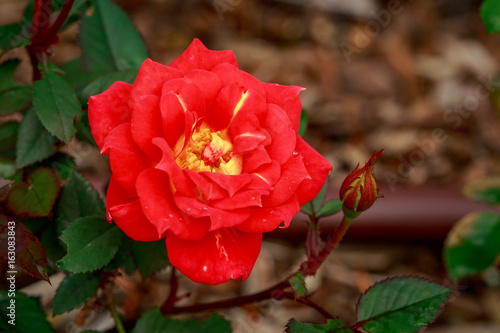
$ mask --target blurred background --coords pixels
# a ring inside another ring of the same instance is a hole
[[[395,274],[416,274],[454,285],[446,277],[441,258],[441,247],[448,231],[459,218],[472,211],[493,209],[462,197],[461,190],[466,183],[488,176],[500,174],[500,81],[498,77],[500,54],[500,35],[488,35],[479,15],[480,0],[422,0],[418,1],[344,0],[116,0],[118,4],[129,14],[144,38],[153,60],[166,64],[175,59],[197,36],[210,49],[233,49],[241,69],[263,81],[306,87],[300,96],[310,119],[305,139],[333,164],[329,198],[339,198],[336,190],[349,172],[366,161],[374,151],[385,150],[375,170],[385,198],[377,201],[372,209],[356,221],[346,240],[309,285],[312,290],[320,288],[313,299],[348,322],[354,322],[356,296],[374,282]],[[218,287],[196,286],[183,279],[185,288],[194,290],[192,299],[185,302],[213,300],[235,294],[257,291],[284,277],[305,253],[300,242],[304,240],[305,216],[298,215],[290,230],[280,230],[267,237],[261,255],[248,283],[232,282]],[[482,278],[472,278],[457,285],[457,294],[428,332],[500,332],[500,273],[494,269]],[[303,321],[318,321],[322,318],[311,308],[276,301],[222,312],[235,321],[234,332],[280,332],[291,315]],[[61,43],[53,47],[55,64],[62,64],[78,56],[78,25],[74,25],[60,36]],[[20,21],[27,0],[0,0],[0,25]],[[21,82],[30,79],[28,55],[19,51],[5,55],[25,59],[16,74]],[[167,288],[165,284],[149,281],[157,288],[153,295],[141,294],[138,304],[151,303]],[[326,233],[333,229],[340,217],[334,216],[324,222]],[[101,162],[81,161],[81,168],[101,169]]]

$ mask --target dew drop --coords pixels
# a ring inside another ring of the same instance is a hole
[[[256,198],[255,197],[251,197],[251,199],[253,202]]]
[[[294,156],[298,156],[299,154],[299,152],[295,151],[293,151],[292,155]]]
[[[263,219],[262,222],[267,222],[267,219]]]
[[[171,219],[173,216],[173,214],[168,214],[168,215]]]
[[[191,211],[191,208],[187,208],[186,211],[189,212]]]

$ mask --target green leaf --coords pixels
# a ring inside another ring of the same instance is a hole
[[[65,78],[68,83],[74,88],[78,96],[81,92],[81,90],[102,75],[106,74],[106,72],[88,72],[85,68],[81,58],[77,58],[68,62],[61,67],[65,74]],[[84,102],[87,104],[87,101]]]
[[[14,181],[0,177],[0,200],[2,200],[7,195],[11,188]]]
[[[70,272],[77,273],[81,273],[95,270],[100,268],[109,263],[113,258],[117,252],[122,241],[123,234],[119,228],[114,225],[108,224],[105,218],[91,217],[83,217],[73,222],[62,234],[60,238],[68,245],[68,254],[56,263],[59,267]]]
[[[92,15],[83,17],[80,30],[80,44],[82,51],[82,56],[85,63],[90,71],[99,71],[110,72],[133,68],[138,69],[142,63],[148,56],[145,45],[141,37],[128,17],[119,7],[109,0],[95,0]]]
[[[76,171],[73,171],[68,178],[60,196],[56,209],[56,222],[58,233],[62,233],[66,228],[76,220],[83,217],[92,216],[96,216],[105,217],[105,211],[104,204],[96,190]]]
[[[327,202],[326,202],[317,214],[317,217],[319,217],[331,215],[338,212],[342,209],[342,201],[340,200],[331,200]]]
[[[487,203],[492,204],[500,204],[500,177],[489,177],[491,178],[482,179],[468,185],[464,188],[463,192],[467,197]]]
[[[48,275],[48,267],[47,258],[43,246],[35,235],[22,223],[17,221],[12,218],[2,214],[0,214],[0,257],[3,257],[6,261],[9,256],[8,249],[8,244],[9,236],[15,235],[15,264],[8,263],[8,270],[15,270],[16,265],[32,276],[50,283]]]
[[[308,117],[307,113],[305,109],[302,109],[301,113],[299,130],[299,134],[302,138],[305,134],[308,126]]]
[[[16,172],[16,164],[14,160],[12,158],[8,157],[0,157],[0,177],[12,179],[12,176],[14,176]]]
[[[41,161],[54,154],[56,151],[55,145],[57,141],[43,126],[36,114],[34,109],[30,109],[23,118],[18,134],[16,163],[18,168],[22,168],[33,163]]]
[[[45,163],[55,170],[59,175],[63,179],[67,179],[75,169],[75,163],[72,157],[68,155],[60,153],[56,153],[56,154],[49,158]]]
[[[445,262],[449,276],[453,278],[461,278],[477,274],[494,264],[500,253],[500,215],[488,212],[483,213],[473,213],[466,216],[457,222],[449,233],[445,242],[444,251],[444,256]]]
[[[318,195],[312,200],[312,206],[314,209],[315,213],[316,213],[320,212],[321,208],[323,205],[324,199],[326,195],[329,183],[328,177]]]
[[[287,324],[285,331],[285,333],[339,333],[354,333],[346,324],[342,322],[338,319],[328,319],[326,324],[319,324],[303,323],[296,320],[292,318]]]
[[[70,274],[63,280],[57,290],[54,298],[53,313],[55,315],[69,311],[79,307],[89,300],[97,290],[99,286],[99,275],[91,273],[87,273],[83,274]]]
[[[4,332],[19,333],[33,333],[35,327],[37,333],[57,333],[51,325],[46,319],[46,315],[40,306],[38,300],[30,297],[18,291],[15,292],[15,296],[11,294],[8,290],[0,290],[0,330],[2,327]],[[10,312],[9,306],[15,306],[15,316],[11,315]],[[15,326],[11,324],[15,322]]]
[[[17,184],[10,192],[7,198],[7,205],[12,212],[16,215],[26,217],[40,217],[49,215],[59,193],[59,179],[54,170],[44,167],[40,167],[34,171],[27,177],[26,182],[22,181]]]
[[[22,110],[26,108],[30,105],[32,96],[31,86],[18,85],[5,90],[0,91],[0,114],[8,114],[13,112]]]
[[[47,130],[61,140],[68,143],[76,132],[73,122],[75,116],[81,114],[81,110],[79,102],[72,88],[60,77],[50,69],[44,72],[44,79],[34,82],[33,100],[33,104],[37,114],[42,123]]]
[[[133,254],[138,267],[143,277],[147,277],[153,273],[165,267],[169,264],[168,256],[167,255],[165,242],[164,240],[160,240],[155,242],[144,242],[134,241],[132,247]]]
[[[307,203],[302,206],[301,207],[301,211],[302,211],[307,214],[310,215],[314,214],[313,213],[312,203],[310,202]]]
[[[151,333],[161,333],[165,332],[186,333],[200,332],[207,333],[228,333],[232,332],[230,324],[227,320],[213,313],[210,318],[202,321],[192,320],[177,320],[164,317],[160,312],[159,308],[155,307],[142,315],[142,316],[138,321],[132,333],[142,333],[146,332]]]
[[[101,93],[110,87],[114,82],[118,81],[122,81],[133,84],[138,73],[138,69],[128,69],[120,71],[109,73],[101,76],[94,80],[84,88],[81,93],[81,99],[86,102],[90,96],[96,95]]]
[[[15,81],[13,77],[16,70],[20,62],[18,59],[12,59],[14,60],[9,60],[5,62],[0,65],[0,76],[3,80],[0,80],[0,91],[6,90],[16,86],[21,85]]]
[[[13,121],[0,124],[0,153],[8,152],[14,149],[16,145],[17,138],[20,125],[18,122]]]
[[[16,23],[10,24],[0,27],[0,56],[7,51],[12,49],[26,46],[31,44],[31,38],[30,25]]]
[[[40,239],[43,245],[48,258],[51,262],[53,264],[62,258],[67,253],[60,243],[58,237],[55,224],[51,222],[43,231]]]
[[[488,32],[491,33],[500,33],[500,1],[496,0],[485,0],[482,4],[480,8],[480,14]]]
[[[300,298],[304,297],[307,293],[307,288],[305,284],[304,276],[303,274],[299,272],[288,279],[293,290],[295,298]]]
[[[357,321],[365,323],[361,326],[370,333],[408,333],[419,332],[425,328],[437,315],[447,301],[452,292],[451,290],[438,284],[421,278],[413,277],[397,277],[385,280],[374,285],[365,292],[361,297],[358,303],[357,314]]]

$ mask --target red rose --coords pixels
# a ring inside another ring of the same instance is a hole
[[[90,98],[88,114],[93,135],[102,153],[108,156],[113,175],[107,193],[107,214],[130,238],[141,241],[154,241],[165,237],[170,263],[195,282],[216,284],[241,277],[247,279],[260,251],[262,233],[273,230],[282,224],[286,227],[302,205],[313,199],[322,187],[331,168],[331,164],[298,136],[301,106],[298,95],[302,88],[261,82],[249,74],[239,70],[233,51],[210,51],[196,38],[186,51],[167,67],[149,59],[144,62],[133,85],[117,81],[106,91]]]

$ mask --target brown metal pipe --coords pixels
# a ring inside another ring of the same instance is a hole
[[[500,208],[474,201],[463,196],[460,188],[449,188],[424,186],[420,187],[397,188],[393,191],[382,187],[381,191],[385,198],[378,199],[370,209],[354,220],[345,238],[354,241],[431,241],[444,240],[451,227],[462,217],[469,213],[479,211],[492,211],[500,213]],[[292,222],[288,229],[279,229],[264,235],[270,238],[305,239],[307,227],[306,222],[307,216],[300,212]],[[332,216],[321,218],[322,233],[326,235],[333,232],[341,219],[341,212]],[[338,198],[338,189],[331,189],[328,194],[328,198]]]

